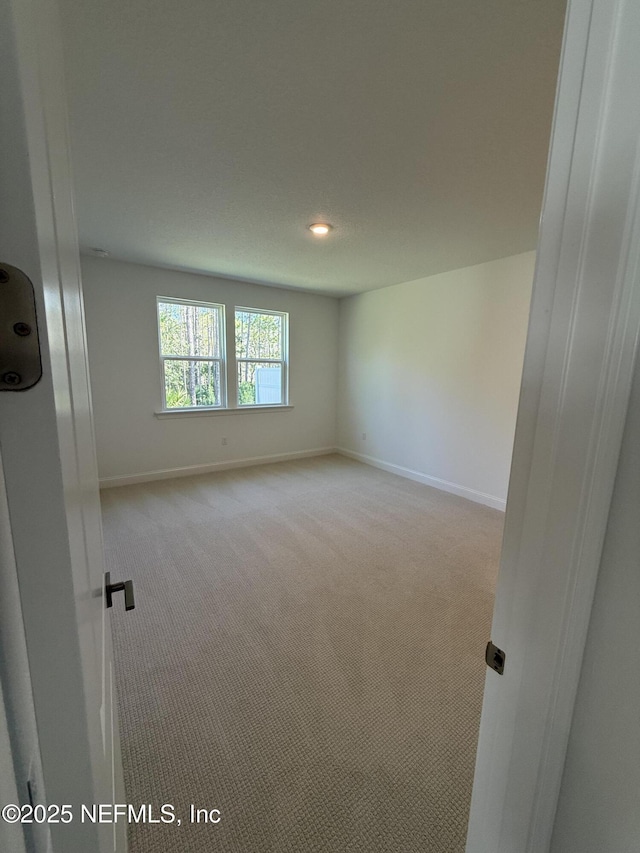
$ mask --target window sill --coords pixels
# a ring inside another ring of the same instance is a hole
[[[154,416],[160,419],[169,418],[213,416],[221,416],[239,414],[262,412],[279,412],[293,410],[293,405],[260,405],[258,406],[246,406],[235,408],[204,408],[182,409],[156,411]]]

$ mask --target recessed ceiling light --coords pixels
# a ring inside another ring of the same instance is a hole
[[[334,227],[327,223],[315,223],[308,226],[309,230],[316,236],[326,236],[332,229]]]
[[[91,253],[97,256],[102,257],[108,257],[110,253],[107,249],[96,247],[94,247],[90,249]]]

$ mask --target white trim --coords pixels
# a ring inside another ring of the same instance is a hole
[[[259,315],[263,314],[267,314],[275,316],[282,316],[288,318],[290,312],[273,309],[253,308],[246,306],[234,305],[234,313],[238,311],[245,313],[250,313]]]
[[[363,454],[343,448],[337,447],[336,452],[340,454],[388,472],[467,499],[505,512],[506,501],[495,496],[485,493],[401,466],[391,463]]]
[[[104,573],[100,510],[82,296],[71,181],[62,51],[56,4],[47,0],[9,0],[0,4],[0,41],[2,45],[2,103],[13,119],[0,138],[0,157],[3,192],[0,207],[0,257],[24,271],[33,282],[44,375],[34,387],[22,393],[1,395],[0,442],[8,507],[44,784],[33,796],[50,804],[123,802],[122,768],[114,754],[111,728],[100,723],[111,716],[112,696],[107,688],[109,613],[103,601]],[[125,852],[126,824],[84,824],[76,819],[69,824],[50,824],[53,851]],[[25,775],[18,780],[18,790],[24,793]],[[19,659],[12,655],[8,665],[18,665]]]
[[[294,406],[290,405],[270,404],[261,404],[263,405],[245,406],[234,408],[212,408],[204,407],[196,409],[171,409],[154,412],[155,417],[162,419],[167,418],[219,415],[233,415],[247,412],[280,411],[288,411],[293,410]]]
[[[551,841],[568,740],[630,390],[640,319],[638,256],[640,249],[640,162],[638,155],[640,116],[629,110],[640,69],[640,8],[635,0],[570,0],[545,195],[507,511],[503,550],[491,639],[508,654],[504,676],[487,673],[466,853],[548,853]]]
[[[222,462],[208,463],[127,475],[108,477],[100,479],[100,488],[103,489],[152,481],[177,478],[239,468],[337,453],[388,472],[499,510],[504,511],[506,501],[497,497],[387,462],[343,448],[326,447],[304,451],[298,451],[232,460]],[[176,415],[223,414],[233,414],[244,410],[224,410],[213,412],[177,412]],[[156,414],[174,416],[172,412]]]
[[[243,363],[276,364],[282,365],[284,363],[284,359],[264,358],[254,358],[236,357],[236,363]]]
[[[100,488],[102,489],[166,479],[178,478],[237,468],[247,467],[331,454],[336,452],[336,448],[330,447],[266,455],[219,462],[187,466],[169,469],[164,469],[131,475],[127,475],[107,477],[100,480]]]
[[[290,396],[289,381],[289,363],[290,359],[289,346],[289,323],[290,313],[276,310],[250,308],[235,305],[233,313],[234,344],[232,354],[233,364],[232,369],[236,386],[235,395],[233,406],[227,401],[228,408],[246,408],[239,403],[238,396],[238,363],[277,363],[281,365],[281,405],[285,408],[289,403]],[[262,359],[245,357],[237,358],[237,340],[235,334],[235,320],[238,312],[259,315],[264,314],[282,317],[281,332],[281,359]]]
[[[161,399],[162,411],[166,410],[166,385],[165,360],[198,361],[218,362],[219,367],[220,399],[218,408],[227,406],[228,402],[227,375],[227,345],[226,322],[226,309],[224,303],[213,303],[170,297],[156,296],[156,319],[160,365]],[[162,353],[162,333],[160,321],[160,304],[173,304],[200,307],[214,309],[217,313],[217,321],[220,356],[195,356],[191,355],[181,356]]]
[[[217,362],[222,363],[224,359],[215,357],[207,356],[183,355],[179,356],[171,355],[161,355],[162,360],[208,362]]]
[[[222,308],[224,311],[225,305],[224,303],[210,302],[198,299],[188,299],[180,297],[157,295],[156,298],[157,302],[162,302],[176,304],[181,304],[189,306],[217,308]]]

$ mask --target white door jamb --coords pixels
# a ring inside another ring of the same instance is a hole
[[[508,502],[503,550],[491,638],[506,654],[505,675],[487,674],[466,853],[544,853],[549,850],[572,716],[629,398],[640,323],[640,112],[636,108],[640,63],[640,5],[634,0],[570,0],[561,64]]]

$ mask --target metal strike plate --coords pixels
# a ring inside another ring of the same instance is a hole
[[[506,660],[506,653],[489,641],[486,648],[485,655],[485,660],[488,666],[499,674],[503,674]]]
[[[20,269],[5,263],[0,263],[0,391],[23,391],[35,385],[42,376],[42,370],[33,285],[28,277]]]

